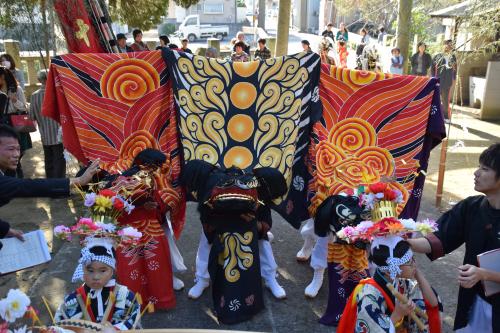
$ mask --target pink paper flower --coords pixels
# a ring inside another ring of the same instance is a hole
[[[123,229],[118,231],[117,234],[120,236],[129,238],[138,239],[142,237],[142,233],[140,232],[136,229],[132,227],[127,227]]]

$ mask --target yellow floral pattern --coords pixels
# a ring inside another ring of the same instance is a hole
[[[253,239],[253,233],[249,231],[242,234],[230,232],[226,232],[219,236],[221,242],[224,246],[224,250],[219,255],[218,261],[219,265],[223,266],[224,274],[225,277],[228,282],[234,283],[238,281],[240,277],[240,270],[247,270],[253,265],[254,257],[251,247],[249,246]]]
[[[299,136],[301,117],[305,104],[311,99],[310,68],[317,63],[317,55],[302,53],[296,55],[246,63],[233,63],[229,61],[182,54],[174,51],[167,60],[174,62],[173,69],[177,90],[177,102],[179,106],[181,137],[186,161],[200,159],[222,167],[238,166],[242,168],[273,167],[283,173],[289,186],[292,179],[292,169]],[[303,101],[305,95],[307,100]]]

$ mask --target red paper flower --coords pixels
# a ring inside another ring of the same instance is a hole
[[[124,205],[123,201],[117,198],[116,197],[113,203],[113,206],[116,210],[121,211],[124,209]]]
[[[380,193],[385,191],[387,187],[387,184],[385,183],[380,182],[378,183],[370,184],[369,187],[370,192],[375,193]]]
[[[397,198],[397,195],[395,191],[388,189],[387,188],[384,192],[384,196],[385,200],[393,201],[394,200]]]
[[[110,198],[116,196],[116,193],[113,191],[108,189],[104,189],[100,191],[99,194],[100,195],[105,197],[109,197]]]
[[[348,196],[354,196],[354,190],[351,188],[347,189],[344,191]]]
[[[389,217],[381,220],[377,223],[379,226],[379,231],[382,233],[387,233],[396,231],[396,229],[403,229],[403,227],[399,221],[399,220],[393,217]]]

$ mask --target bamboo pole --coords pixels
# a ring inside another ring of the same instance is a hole
[[[427,317],[426,313],[424,317],[423,313],[420,308],[415,308],[415,310],[409,314],[410,318],[415,322],[419,329],[423,331],[427,329],[426,325],[417,317],[417,313],[419,313],[423,318]],[[397,291],[391,283],[387,283],[387,287],[398,301],[404,304],[408,304],[409,302],[408,298]]]
[[[442,200],[443,194],[443,190],[444,178],[446,166],[447,151],[448,143],[448,138],[446,138],[442,140],[441,146],[441,150],[439,166],[438,175],[438,179],[436,195],[436,207],[441,207]]]

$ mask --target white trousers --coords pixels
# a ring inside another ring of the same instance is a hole
[[[170,252],[172,268],[172,272],[182,272],[187,270],[187,269],[184,263],[183,258],[176,244],[170,220],[167,215],[165,224],[163,227],[168,243]]]
[[[469,315],[468,325],[465,327],[457,330],[454,332],[461,333],[493,333],[492,309],[491,305],[478,296],[476,296],[472,308],[472,310]]]
[[[258,243],[259,248],[261,272],[261,276],[266,279],[276,276],[277,266],[272,250],[270,242],[266,240],[259,240]],[[196,259],[196,271],[195,275],[197,280],[200,279],[210,279],[208,268],[209,255],[211,247],[202,229],[200,236],[200,240],[197,252]]]
[[[322,237],[318,237],[314,232],[314,219],[309,219],[303,226],[300,231],[302,238],[306,241],[308,240],[315,243],[312,251],[310,265],[314,270],[322,269],[326,269],[327,267],[328,243],[332,240],[330,236]]]

